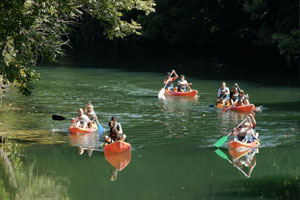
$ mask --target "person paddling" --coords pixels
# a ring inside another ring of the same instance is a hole
[[[178,80],[178,91],[181,92],[186,92],[188,87],[189,90],[192,90],[190,86],[191,84],[192,86],[192,83],[188,83],[186,79],[185,81],[185,77],[186,76],[182,75],[180,76],[180,80]]]
[[[236,106],[238,105],[239,100],[239,96],[238,89],[235,87],[234,87],[231,92],[231,100],[230,98],[231,105]]]
[[[110,128],[110,134],[109,136],[105,136],[105,139],[108,144],[118,141],[118,140],[125,141],[126,137],[126,136],[123,132],[121,124],[117,122],[117,119],[114,115],[111,119],[111,120],[108,124]]]
[[[238,94],[241,90],[238,84],[239,83],[234,83],[234,84],[230,92],[230,98],[232,98],[233,94],[237,93],[236,92],[236,90]]]
[[[88,116],[91,121],[97,121],[97,116],[94,110],[94,108],[92,104],[90,103],[92,102],[88,102],[88,104],[84,109],[84,113]]]
[[[251,114],[250,113],[248,117],[247,115],[247,120],[241,125],[233,130],[232,135],[234,136],[234,140],[237,141],[245,142],[246,143],[250,143],[254,141],[254,140],[258,138],[259,134],[255,131],[256,124],[256,120],[255,120],[253,115]]]
[[[228,87],[226,87],[226,82],[222,82],[221,86],[218,90],[217,96],[218,100],[217,98],[217,103],[223,103],[221,104],[226,105],[227,102],[229,98],[230,91]]]
[[[243,106],[251,104],[250,103],[248,99],[248,95],[246,95],[244,94],[244,90],[241,90],[239,94],[239,97],[238,106]]]
[[[173,83],[178,77],[178,76],[175,70],[173,68],[172,73],[168,72],[167,75],[166,79],[164,80],[164,84],[167,84],[165,89],[170,90],[168,91],[173,90]],[[175,74],[174,75],[172,78],[171,74]]]
[[[87,115],[85,115],[82,108],[79,108],[78,111],[79,117],[78,115],[75,119],[75,125],[77,128],[81,128],[80,127],[84,129],[85,129],[89,126],[88,125],[91,121]]]

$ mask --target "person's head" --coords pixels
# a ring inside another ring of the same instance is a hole
[[[223,81],[221,84],[221,88],[222,86],[223,90],[226,86],[226,82]]]
[[[80,116],[83,115],[83,110],[84,109],[80,108],[78,109],[78,113]]]
[[[180,78],[181,81],[184,81],[185,80],[185,76],[183,75],[181,75]]]
[[[116,116],[112,116],[111,119],[111,121],[117,122],[117,117]]]
[[[238,87],[238,83],[235,83],[233,87],[237,87],[236,88]]]
[[[250,127],[250,123],[249,122],[245,122],[244,126],[246,127]]]
[[[244,96],[244,90],[241,90],[240,92],[240,96]]]
[[[113,122],[111,120],[108,124],[109,127],[112,128],[113,128]]]
[[[112,116],[111,119],[111,125],[114,126],[117,122],[117,117],[116,116]]]
[[[234,94],[238,92],[238,89],[235,87],[233,87],[232,91]]]
[[[89,104],[88,104],[87,108],[88,112],[93,112],[93,105]]]

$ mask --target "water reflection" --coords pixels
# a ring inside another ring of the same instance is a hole
[[[41,168],[36,165],[37,162],[24,157],[23,152],[22,146],[15,143],[8,142],[5,144],[0,143],[0,199],[14,199],[18,200],[25,199],[70,199],[67,188],[69,184],[69,181],[63,177],[57,176],[54,172],[49,173],[49,171]]]
[[[258,148],[253,148],[255,149],[250,149],[242,151],[235,150],[231,149],[229,149],[229,154],[230,154],[232,158],[232,162],[233,166],[237,168],[248,178],[250,178],[254,168],[256,165],[256,153],[260,152]],[[245,171],[247,170],[248,172]],[[243,169],[244,168],[246,169]]]
[[[163,109],[162,111],[166,112],[166,113],[182,111],[189,111],[189,112],[193,110],[192,108],[198,103],[198,98],[197,96],[195,97],[167,97],[166,100],[160,100],[160,101],[162,104]]]
[[[130,150],[119,153],[112,152],[108,151],[105,151],[104,154],[106,159],[110,164],[113,168],[111,174],[110,180],[113,181],[114,181],[117,179],[118,173],[127,167],[131,160],[131,150]]]
[[[232,158],[231,161],[228,157],[222,150],[218,149],[215,152],[217,155],[226,160],[231,164],[246,177],[249,178],[250,178],[254,168],[256,165],[256,158],[255,156],[257,152],[258,154],[258,148],[253,148],[255,149],[248,149],[241,151],[237,150],[229,149],[229,154],[230,154]],[[245,168],[247,169],[242,169]],[[247,171],[245,170],[248,169]]]
[[[79,147],[78,148],[78,153],[79,155],[83,155],[86,150],[87,152],[89,157],[91,157],[94,150],[95,151],[103,151],[103,143],[101,140],[101,138],[98,133],[90,133],[88,134],[70,134],[69,137],[69,141],[71,146]]]

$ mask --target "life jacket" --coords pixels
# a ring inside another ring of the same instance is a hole
[[[120,124],[118,123],[112,128],[110,128],[110,137],[115,141],[120,139],[122,134],[118,131],[120,131]],[[110,127],[110,122],[109,125]]]
[[[232,99],[235,100],[239,98],[239,94],[237,93],[233,94],[232,95]]]

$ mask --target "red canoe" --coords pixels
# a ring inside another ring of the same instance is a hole
[[[250,105],[240,106],[232,106],[232,107],[227,110],[230,110],[240,112],[248,112],[255,111],[256,109],[254,104],[248,104]],[[222,104],[217,104],[217,108],[221,109],[225,109],[229,107],[231,107],[229,106],[231,105],[225,106]]]
[[[111,144],[106,144],[104,148],[104,152],[109,152],[107,151],[111,152],[120,153],[126,151],[131,150],[131,146],[130,144],[119,140],[120,141],[115,142]]]
[[[119,153],[108,151],[104,151],[104,154],[106,159],[112,166],[120,171],[122,170],[130,163],[131,159],[131,151],[130,149],[123,152]]]
[[[91,133],[97,131],[98,127],[97,129],[97,124],[95,123],[93,123],[92,127],[86,129],[80,128],[75,127],[75,125],[71,125],[69,128],[70,133],[73,134],[87,133]]]
[[[193,90],[185,92],[177,92],[165,90],[165,95],[170,96],[180,96],[184,97],[182,96],[189,97],[193,97],[197,95],[198,93],[198,91],[197,90]]]
[[[229,146],[231,149],[244,148],[254,148],[259,146],[261,144],[256,140],[250,143],[244,143],[239,141],[235,141],[233,140],[229,142]]]

